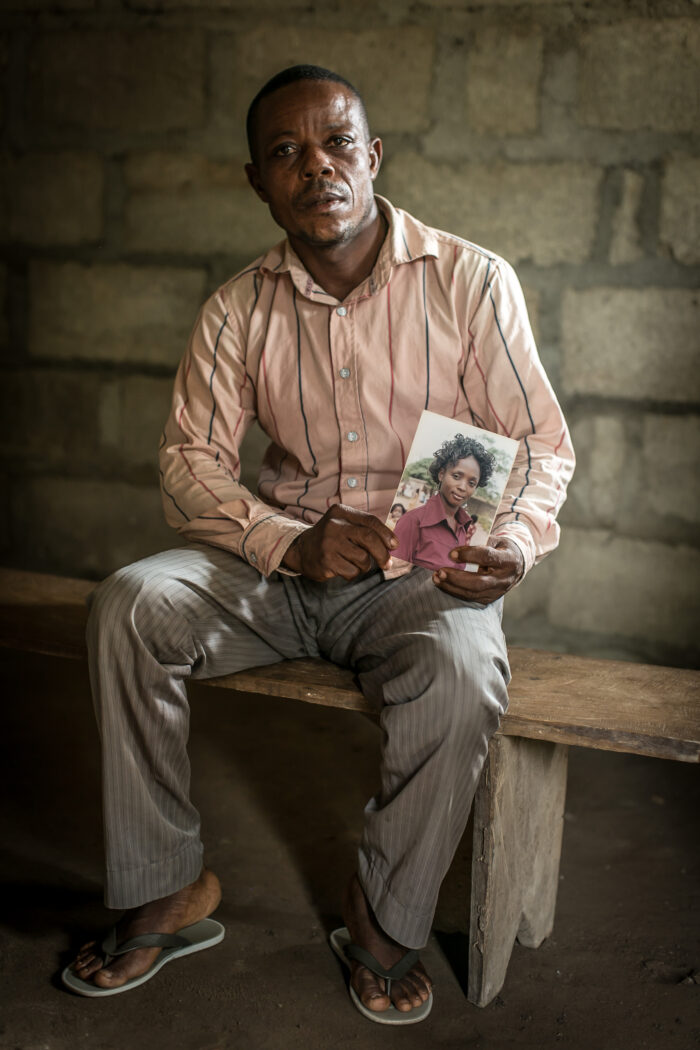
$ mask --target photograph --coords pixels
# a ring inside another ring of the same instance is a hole
[[[487,542],[518,448],[517,441],[429,411],[423,410],[386,523],[400,541],[392,556],[432,570],[447,566],[475,572],[476,567],[465,563],[452,563],[449,552],[459,546],[483,545]]]

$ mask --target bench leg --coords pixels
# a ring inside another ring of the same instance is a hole
[[[566,786],[567,746],[548,742],[515,737],[496,736],[492,740],[474,803],[474,819],[471,905],[468,974],[468,1000],[479,1006],[487,1006],[502,988],[515,939],[527,947],[537,947],[552,931],[558,881]]]

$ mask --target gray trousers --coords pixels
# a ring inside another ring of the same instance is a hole
[[[197,879],[202,863],[199,817],[189,798],[187,679],[212,677],[289,658],[321,656],[354,670],[364,693],[379,710],[383,734],[380,791],[367,805],[358,863],[359,879],[382,928],[401,945],[420,948],[427,942],[440,886],[463,832],[489,742],[507,705],[508,664],[501,624],[502,601],[483,607],[455,599],[434,587],[429,570],[416,568],[407,576],[388,582],[375,570],[350,583],[337,579],[323,584],[275,573],[268,580],[235,556],[202,544],[153,556],[117,572],[93,593],[88,629],[91,681],[101,740],[106,851],[106,904],[114,908],[130,908],[167,895]]]

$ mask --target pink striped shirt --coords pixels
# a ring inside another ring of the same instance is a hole
[[[538,357],[520,285],[511,267],[503,260],[459,238],[428,227],[377,196],[390,228],[371,275],[341,302],[317,286],[285,239],[221,287],[203,306],[175,381],[173,401],[160,449],[163,502],[168,522],[185,537],[233,551],[267,575],[277,569],[291,541],[337,502],[386,518],[421,411],[425,408],[520,440],[520,449],[494,525],[494,535],[510,537],[522,549],[527,569],[557,545],[559,532],[555,519],[575,463],[566,423]],[[270,439],[254,495],[239,483],[239,445],[255,417]],[[409,570],[405,563],[396,561],[387,576]]]

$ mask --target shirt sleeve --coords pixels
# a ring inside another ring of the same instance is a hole
[[[240,442],[256,415],[256,399],[253,384],[245,368],[245,342],[219,292],[203,306],[175,380],[171,409],[159,450],[161,489],[166,521],[189,540],[207,543],[235,553],[266,575],[280,568],[281,559],[294,539],[309,526],[260,501],[240,483]]]
[[[477,425],[518,440],[519,447],[511,474],[492,529],[492,538],[508,538],[517,544],[524,556],[525,572],[557,546],[560,532],[556,516],[565,499],[566,489],[574,469],[575,459],[568,429],[555,394],[539,359],[521,287],[512,268],[502,260],[491,264],[478,305],[469,323],[469,352],[464,384]]]

